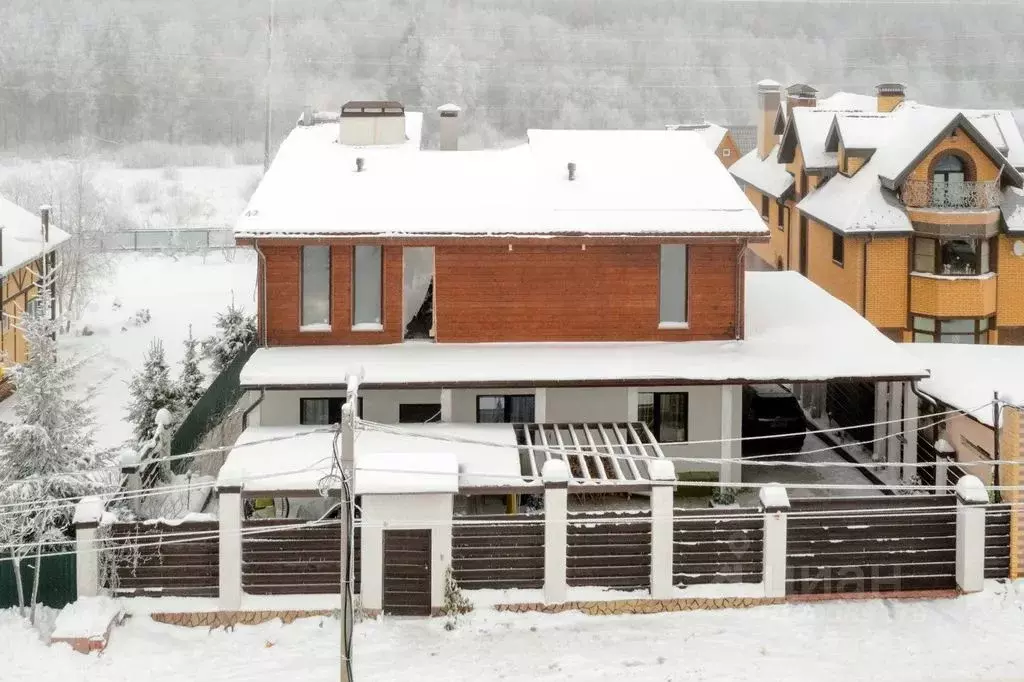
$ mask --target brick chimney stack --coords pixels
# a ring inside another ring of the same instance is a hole
[[[773,80],[768,79],[760,81],[757,85],[759,111],[757,125],[757,147],[759,159],[765,159],[778,142],[777,138],[774,134],[774,124],[781,101],[781,85]]]

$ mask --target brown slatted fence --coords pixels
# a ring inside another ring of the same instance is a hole
[[[567,585],[572,586],[597,586],[625,590],[648,589],[650,584],[651,546],[651,521],[650,512],[633,512],[570,513],[568,517],[567,540]]]
[[[763,516],[758,509],[678,509],[674,510],[673,584],[680,586],[715,583],[758,583],[762,581],[763,569]]]
[[[864,498],[819,499],[792,499],[787,532],[787,594],[828,594],[870,592],[890,592],[955,588],[955,539],[956,517],[955,496],[924,495]]]
[[[105,551],[112,552],[114,564],[113,584],[105,585],[116,594],[126,596],[161,596],[214,597],[218,595],[219,572],[219,538],[218,521],[204,521],[173,524],[122,522],[112,524],[105,544]]]
[[[340,528],[336,523],[312,526],[290,519],[245,520],[242,547],[242,580],[244,592],[251,594],[340,594]],[[358,593],[360,588],[360,528],[356,527],[352,560],[354,564],[354,580],[353,593]]]
[[[1010,504],[991,504],[986,507],[985,548],[985,579],[1009,579],[1010,567]]]
[[[463,589],[482,589],[539,588],[543,587],[544,563],[544,514],[515,514],[511,515],[488,515],[458,516],[454,517],[452,556],[454,578]]]

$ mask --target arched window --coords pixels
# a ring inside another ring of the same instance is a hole
[[[933,168],[932,174],[933,188],[933,205],[941,207],[965,207],[970,198],[965,183],[966,179],[966,170],[964,162],[960,157],[954,154],[946,154],[939,158]]]

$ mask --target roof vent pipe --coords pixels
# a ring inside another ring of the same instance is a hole
[[[50,214],[51,208],[49,204],[45,204],[40,207],[42,233],[44,244],[49,243]]]
[[[363,172],[365,168],[365,161],[363,157],[357,157],[355,161],[356,161],[356,172]]]
[[[303,108],[301,124],[305,126],[310,126],[314,124],[313,117],[313,107],[310,105],[305,105]]]
[[[573,182],[576,178],[576,162],[568,162],[567,166],[568,174],[568,180]]]

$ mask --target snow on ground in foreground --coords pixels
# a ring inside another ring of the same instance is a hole
[[[994,591],[953,600],[836,602],[642,616],[596,617],[573,613],[556,615],[480,612],[468,615],[455,632],[445,632],[442,620],[390,619],[357,624],[354,637],[355,679],[370,682],[415,680],[535,682],[539,680],[630,680],[634,682],[708,680],[737,682],[775,680],[912,680],[947,681],[1019,679],[1024,675],[1024,651],[1011,643],[1024,641],[1024,581],[1008,587],[990,585]],[[237,626],[234,631],[174,628],[137,616],[114,630],[105,654],[85,657],[60,644],[48,649],[12,611],[0,612],[0,640],[5,642],[4,679],[61,682],[74,679],[137,682],[144,671],[147,682],[180,682],[183,669],[194,679],[216,682],[298,679],[308,682],[332,682],[338,679],[338,622],[313,617],[288,625]]]
[[[182,343],[188,334],[189,324],[198,339],[213,332],[216,314],[233,302],[251,312],[255,310],[256,261],[253,252],[239,249],[183,256],[130,253],[115,255],[113,272],[109,280],[102,284],[72,334],[76,334],[85,324],[95,333],[90,336],[71,335],[60,337],[61,350],[87,359],[78,378],[79,390],[91,392],[97,424],[97,443],[103,447],[116,447],[131,436],[131,427],[125,420],[129,380],[140,366],[153,339],[162,339],[173,378],[177,377],[184,352]],[[149,308],[152,321],[142,326],[132,326],[128,320],[141,308]],[[13,419],[13,408],[17,398],[16,394],[0,404],[0,421]],[[115,300],[120,302],[120,308],[115,309]]]

